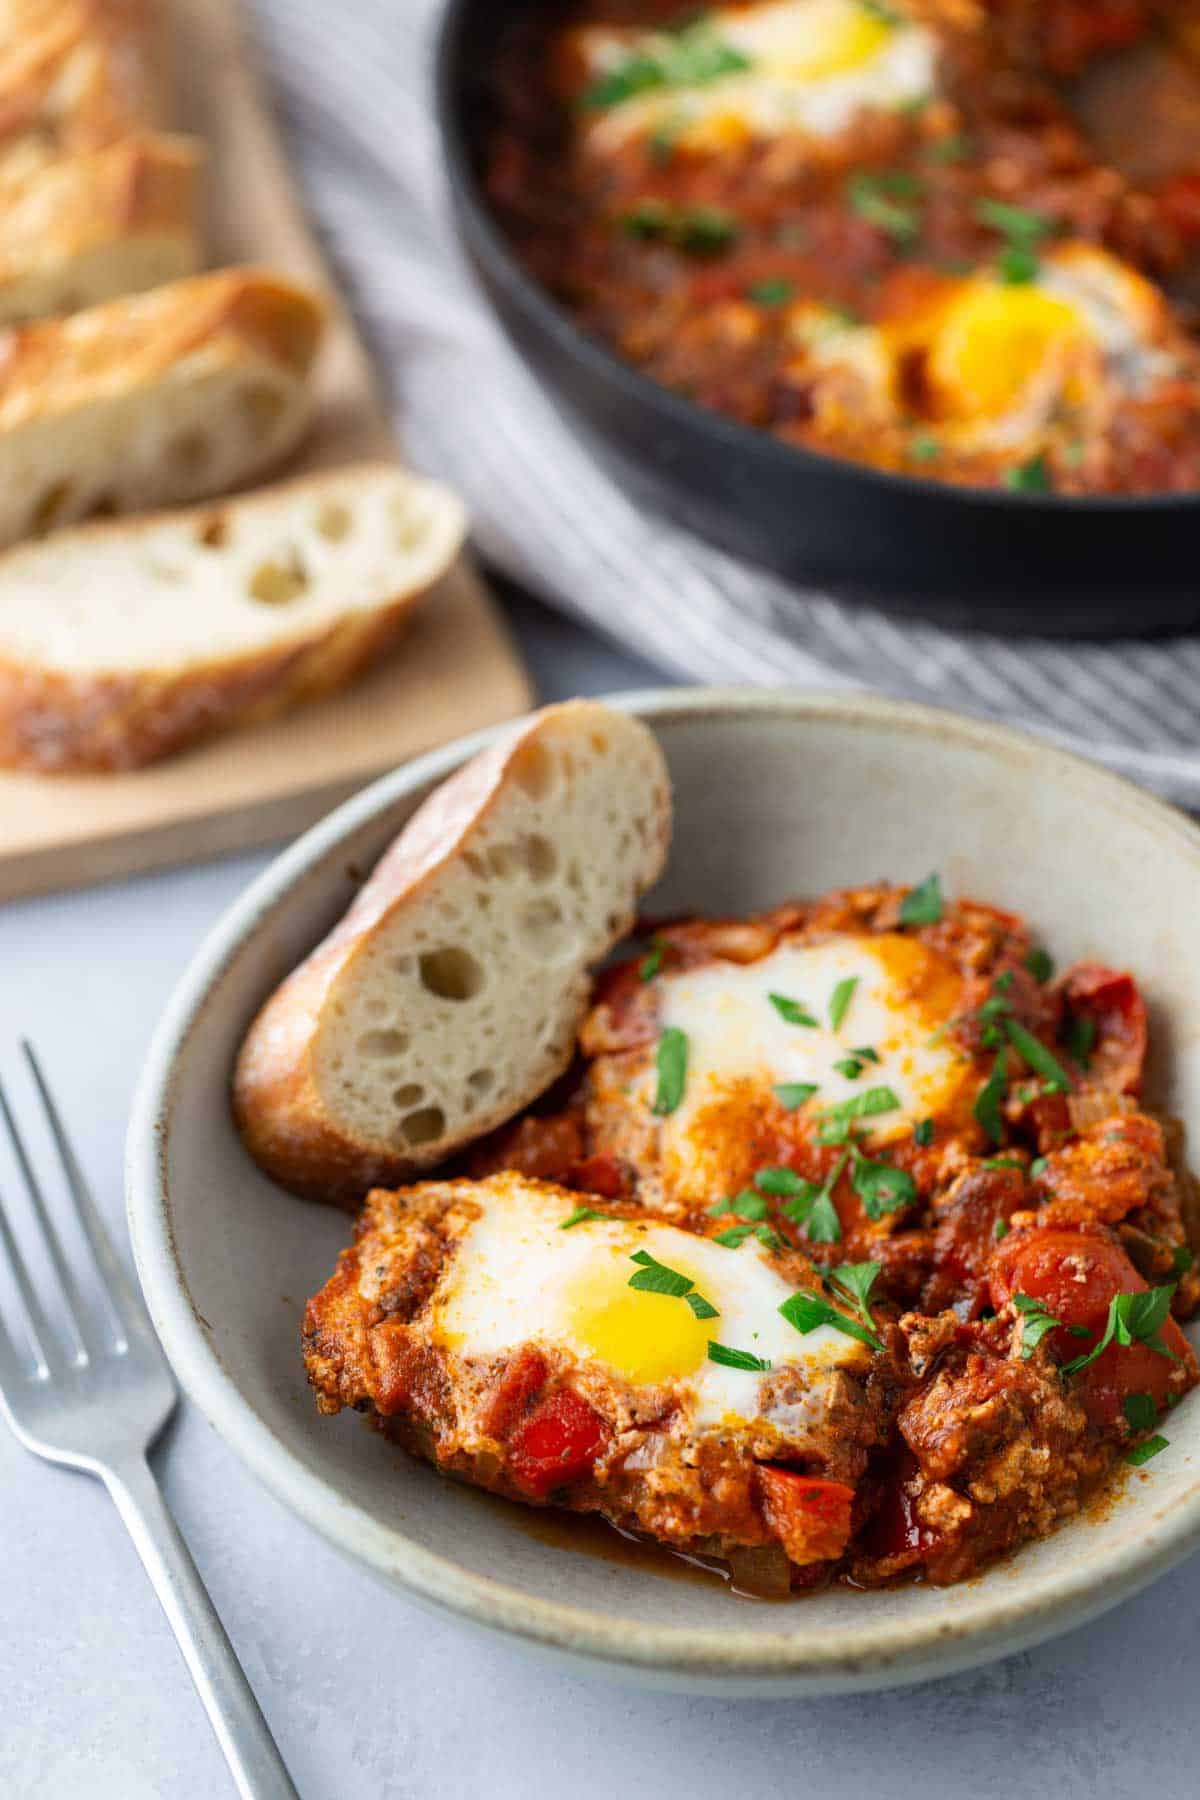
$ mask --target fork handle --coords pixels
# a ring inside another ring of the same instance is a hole
[[[263,1715],[151,1469],[140,1454],[99,1471],[130,1534],[174,1632],[242,1800],[299,1800]]]

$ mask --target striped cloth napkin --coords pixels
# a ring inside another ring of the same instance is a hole
[[[312,207],[341,276],[393,384],[395,409],[411,459],[458,487],[473,511],[475,540],[484,557],[513,579],[631,650],[690,680],[873,689],[1017,722],[1105,762],[1200,811],[1200,638],[1077,644],[961,633],[845,605],[821,589],[800,588],[738,562],[634,504],[594,460],[494,326],[453,241],[433,119],[430,79],[434,31],[444,0],[360,0],[332,10],[326,0],[252,0],[267,65]]]

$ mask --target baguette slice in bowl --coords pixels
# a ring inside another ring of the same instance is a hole
[[[322,332],[322,308],[310,291],[269,271],[228,270],[194,276],[61,318],[15,327],[0,335],[0,546],[99,513],[111,514],[185,502],[233,489],[270,468],[296,447],[311,411],[309,377]]]
[[[384,462],[317,473],[239,498],[139,520],[79,526],[0,556],[0,763],[47,772],[128,768],[147,763],[215,731],[258,720],[337,688],[374,663],[399,635],[414,604],[450,566],[465,532],[464,510],[451,492]]]
[[[388,850],[340,923],[268,1000],[244,1040],[234,1079],[234,1110],[249,1152],[280,1184],[301,1195],[353,1206],[371,1186],[406,1181],[510,1117],[548,1087],[568,1066],[589,997],[589,970],[633,924],[638,900],[663,870],[670,835],[671,789],[662,752],[644,724],[593,701],[573,701],[534,714],[430,796]]]
[[[0,180],[0,324],[8,325],[86,308],[124,294],[146,290],[192,273],[199,264],[198,217],[202,146],[190,138],[147,133],[100,149],[56,159],[18,179]]]

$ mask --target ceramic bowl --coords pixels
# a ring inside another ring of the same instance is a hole
[[[534,1515],[447,1482],[371,1433],[354,1414],[321,1419],[306,1388],[297,1333],[304,1298],[323,1282],[349,1232],[344,1215],[290,1198],[255,1169],[230,1122],[229,1081],[237,1044],[263,997],[341,914],[365,872],[428,791],[492,735],[452,746],[397,771],[340,808],[281,855],[214,929],[178,988],[156,1037],[132,1116],[128,1156],[129,1215],[137,1262],[155,1322],[182,1384],[225,1439],[280,1500],[339,1548],[423,1601],[524,1644],[649,1683],[730,1693],[808,1695],[908,1682],[961,1669],[1064,1632],[1133,1593],[1200,1544],[1200,1394],[1191,1395],[1170,1418],[1170,1448],[1140,1472],[1129,1472],[1116,1499],[963,1586],[860,1593],[840,1588],[777,1605],[737,1599],[713,1578],[678,1579],[594,1554],[595,1531],[545,1533]],[[658,732],[676,785],[676,835],[668,873],[651,903],[655,910],[739,911],[880,876],[913,881],[938,868],[950,895],[972,894],[1028,915],[1059,962],[1090,956],[1136,970],[1153,1010],[1151,1097],[1193,1122],[1193,1156],[1200,1154],[1200,962],[1194,953],[1200,829],[1123,781],[1032,739],[953,715],[875,699],[732,690],[679,690],[620,698]]]

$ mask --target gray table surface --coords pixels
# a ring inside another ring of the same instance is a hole
[[[847,1798],[1042,1795],[1071,1800],[1139,1792],[1163,1800],[1197,1795],[1195,1700],[1200,1634],[1200,1557],[1096,1624],[1040,1649],[947,1682],[881,1695],[797,1703],[718,1702],[619,1688],[558,1670],[427,1614],[339,1558],[262,1490],[187,1404],[155,1455],[172,1504],[305,1800],[489,1795],[489,1800],[538,1795],[744,1797],[804,1791]],[[167,1628],[110,1502],[99,1484],[34,1462],[0,1426],[0,1789],[11,1800],[208,1799],[231,1789]],[[0,914],[0,1073],[19,1080],[12,1043],[22,1030],[36,1036],[106,1213],[124,1243],[120,1169],[126,1113],[138,1066],[163,1003],[202,934],[268,859],[266,852],[7,907]],[[528,602],[515,602],[512,614],[544,698],[646,685],[655,675]]]

